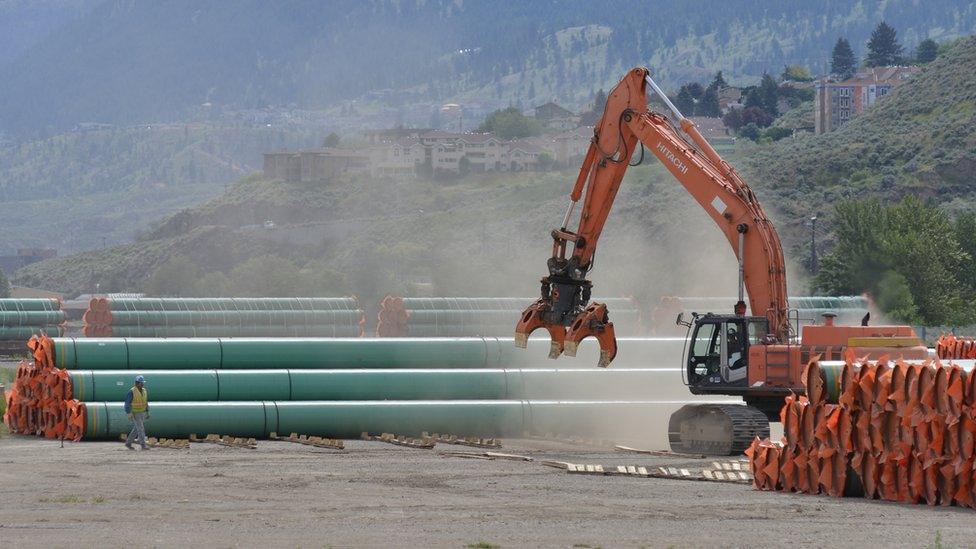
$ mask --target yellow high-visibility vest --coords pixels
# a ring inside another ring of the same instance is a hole
[[[140,389],[137,387],[133,386],[130,390],[133,396],[131,404],[131,413],[143,413],[147,411],[148,403],[148,394],[145,388]]]

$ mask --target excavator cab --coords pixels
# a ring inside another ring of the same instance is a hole
[[[679,316],[678,323],[688,326],[690,336],[686,342],[686,358],[684,365],[686,383],[694,394],[722,393],[727,394],[728,389],[735,387],[744,389],[747,384],[749,346],[761,343],[768,332],[768,320],[764,317],[729,315],[718,315],[709,313],[704,315],[693,314],[693,322],[686,322]]]

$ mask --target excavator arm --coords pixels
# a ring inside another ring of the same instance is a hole
[[[767,316],[770,333],[777,341],[785,342],[789,336],[788,309],[784,259],[778,235],[752,191],[731,166],[712,148],[690,120],[682,116],[651,78],[647,69],[639,67],[631,70],[609,94],[603,116],[594,129],[594,135],[570,197],[570,202],[560,228],[552,231],[553,251],[547,263],[549,274],[542,279],[541,297],[524,311],[516,327],[516,346],[525,347],[529,333],[544,327],[552,338],[550,357],[555,359],[562,353],[575,357],[577,345],[586,337],[594,336],[601,344],[600,366],[608,366],[616,354],[615,334],[605,304],[589,302],[592,285],[586,276],[592,267],[597,244],[630,161],[639,143],[652,152],[703,208],[725,235],[739,262],[739,300],[734,306],[735,314],[744,315],[746,310],[743,292],[747,290],[752,314]],[[674,115],[677,126],[663,114],[649,111],[647,104],[648,85],[662,99]],[[576,231],[569,230],[575,208],[582,197],[583,202]]]

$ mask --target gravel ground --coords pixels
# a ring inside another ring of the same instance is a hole
[[[282,442],[260,442],[256,451],[194,443],[189,450],[127,451],[120,443],[92,442],[64,444],[30,437],[0,437],[0,545],[5,547],[130,546],[265,546],[552,547],[879,546],[972,546],[976,515],[970,510],[901,505],[859,500],[755,492],[747,485],[640,478],[572,475],[538,463],[545,459],[594,464],[678,465],[700,469],[710,461],[616,453],[604,446],[533,440],[506,440],[502,451],[531,456],[535,462],[492,461],[439,456],[442,451],[481,451],[473,448],[440,444],[433,450],[401,448],[379,442],[348,441],[343,453]]]

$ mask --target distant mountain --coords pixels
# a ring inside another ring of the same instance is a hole
[[[22,247],[49,247],[68,253],[131,240],[141,232],[147,231],[151,222],[175,211],[201,203],[219,194],[225,185],[261,168],[262,153],[271,150],[314,146],[322,141],[317,133],[262,127],[211,126],[199,124],[124,127],[70,132],[45,139],[0,147],[0,254]]]
[[[0,0],[0,67],[20,57],[35,45],[43,41],[67,23],[79,18],[95,7],[99,0]]]
[[[953,0],[845,0],[756,2],[752,0],[690,0],[679,4],[662,0],[560,0],[460,2],[453,0],[239,0],[232,3],[194,0],[104,0],[29,49],[0,71],[0,134],[33,135],[55,133],[81,122],[131,123],[182,120],[205,102],[242,108],[272,105],[323,108],[345,99],[384,89],[393,104],[422,98],[437,100],[490,98],[531,104],[554,98],[574,106],[589,100],[596,88],[612,85],[627,67],[648,63],[666,84],[705,79],[720,68],[734,80],[754,80],[764,70],[779,72],[785,63],[798,63],[822,71],[836,37],[847,36],[861,56],[870,30],[883,18],[899,31],[899,38],[909,49],[926,37],[943,40],[976,31],[976,2]]]
[[[69,292],[90,291],[97,283],[106,291],[138,290],[153,271],[177,255],[184,256],[208,273],[226,272],[256,254],[271,254],[296,263],[323,262],[347,277],[354,292],[368,301],[390,291],[409,291],[404,281],[429,280],[441,295],[501,295],[534,293],[549,250],[545,235],[561,217],[573,172],[481,174],[456,182],[359,178],[329,183],[265,182],[259,175],[243,179],[227,193],[207,203],[166,218],[136,243],[41,262],[17,271],[16,282]],[[835,202],[844,197],[876,196],[895,199],[909,193],[936,198],[949,208],[972,208],[976,195],[971,176],[976,166],[976,36],[962,39],[921,72],[865,113],[826,135],[800,137],[753,148],[728,160],[737,165],[757,192],[782,235],[788,259],[801,260],[809,232],[802,224],[812,212],[828,217]],[[630,169],[601,242],[593,279],[603,295],[634,294],[646,300],[658,295],[697,292],[705,295],[734,290],[734,256],[705,213],[655,160],[648,158],[648,164]],[[800,289],[804,273],[791,262],[791,284]],[[701,257],[709,257],[708,269],[702,270]],[[275,228],[262,226],[270,218]]]

